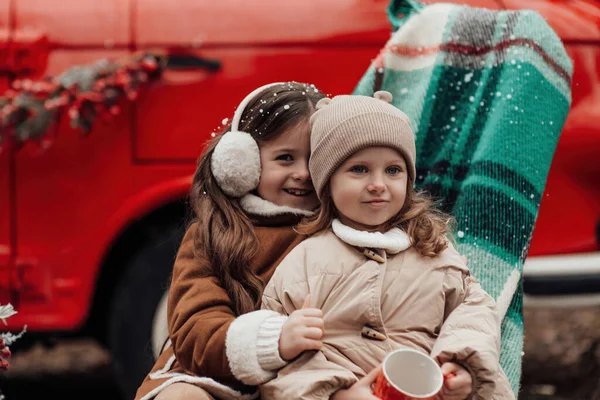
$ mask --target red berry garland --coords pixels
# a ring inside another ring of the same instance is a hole
[[[11,89],[7,90],[0,98],[0,148],[11,137],[18,148],[29,139],[39,141],[46,138],[52,125],[57,122],[62,114],[66,111],[73,127],[81,129],[85,134],[89,133],[96,118],[108,119],[120,113],[119,101],[124,98],[134,101],[143,85],[160,77],[166,63],[165,58],[151,54],[138,54],[127,59],[116,61],[102,60],[90,65],[73,67],[57,77],[50,77],[37,81],[27,79],[14,81]]]

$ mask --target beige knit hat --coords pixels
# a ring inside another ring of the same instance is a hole
[[[415,161],[416,157],[415,140],[407,115],[391,104],[392,94],[386,91],[378,91],[371,97],[356,95],[340,95],[331,99],[327,98],[321,99],[316,106],[317,110],[310,119],[312,129],[311,136],[311,155],[309,163],[310,174],[318,197],[321,198],[322,192],[326,184],[337,168],[349,157],[356,152],[368,147],[379,146],[391,147],[399,151],[405,159],[410,179],[414,183],[415,175]]]

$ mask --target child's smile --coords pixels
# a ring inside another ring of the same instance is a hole
[[[260,197],[277,205],[312,211],[318,207],[319,202],[310,179],[308,164],[310,153],[310,127],[307,121],[299,124],[280,134],[277,138],[262,145],[260,149],[262,170],[259,185],[257,190]]]
[[[287,193],[293,196],[300,197],[304,197],[309,195],[315,191],[311,189],[310,190],[304,189],[286,188],[282,189]]]

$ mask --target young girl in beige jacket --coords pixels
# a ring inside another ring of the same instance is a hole
[[[292,361],[279,371],[276,378],[261,386],[262,399],[323,399],[374,398],[368,385],[360,385],[361,380],[371,382],[386,354],[399,348],[411,348],[430,355],[440,364],[444,374],[453,373],[440,394],[442,399],[514,399],[509,383],[499,365],[500,327],[494,301],[470,275],[469,270],[447,238],[450,217],[436,210],[429,199],[412,188],[415,178],[415,141],[407,116],[391,104],[391,93],[378,91],[373,98],[362,96],[339,96],[320,100],[312,118],[310,172],[316,192],[322,204],[319,212],[299,226],[299,231],[312,236],[293,249],[281,263],[264,291],[262,307],[282,313],[282,323],[275,325],[271,338],[263,337],[257,348],[278,347],[280,357],[272,362]],[[307,344],[290,340],[298,337],[316,343],[322,350],[302,352]],[[322,315],[304,315],[301,308],[308,306],[322,310]]]

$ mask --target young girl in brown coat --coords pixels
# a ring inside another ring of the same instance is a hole
[[[300,226],[299,231],[312,236],[294,248],[281,263],[264,292],[262,308],[293,316],[310,295],[310,305],[323,311],[324,329],[301,326],[287,328],[319,339],[323,345],[319,352],[303,352],[299,347],[283,358],[299,357],[278,372],[278,377],[261,386],[262,399],[327,399],[374,398],[368,387],[359,392],[353,384],[363,377],[372,378],[387,353],[400,348],[410,348],[431,355],[441,366],[442,372],[449,376],[440,395],[442,399],[514,399],[511,388],[499,364],[500,327],[494,301],[471,276],[468,269],[447,239],[449,217],[436,210],[428,198],[412,189],[415,178],[415,139],[406,115],[391,104],[391,93],[378,91],[374,97],[344,96],[320,100],[312,118],[310,172],[317,193],[322,203],[320,211]],[[279,342],[285,344],[289,335],[284,324]]]
[[[274,376],[273,370],[281,366],[278,347],[262,351],[255,346],[248,346],[247,338],[270,334],[270,328],[284,323],[278,313],[258,310],[264,285],[268,282],[280,260],[304,238],[293,229],[303,216],[309,215],[319,205],[308,172],[310,117],[318,100],[325,96],[313,86],[290,82],[263,86],[247,96],[238,107],[228,131],[212,140],[201,157],[192,183],[191,198],[195,219],[185,234],[175,262],[168,300],[168,323],[171,345],[162,353],[151,372],[138,390],[136,399],[169,399],[256,398],[256,388],[246,385],[255,385]],[[320,310],[307,309],[300,312],[320,318]],[[315,344],[307,343],[302,349],[315,349]],[[247,336],[231,335],[231,331],[242,332]]]

